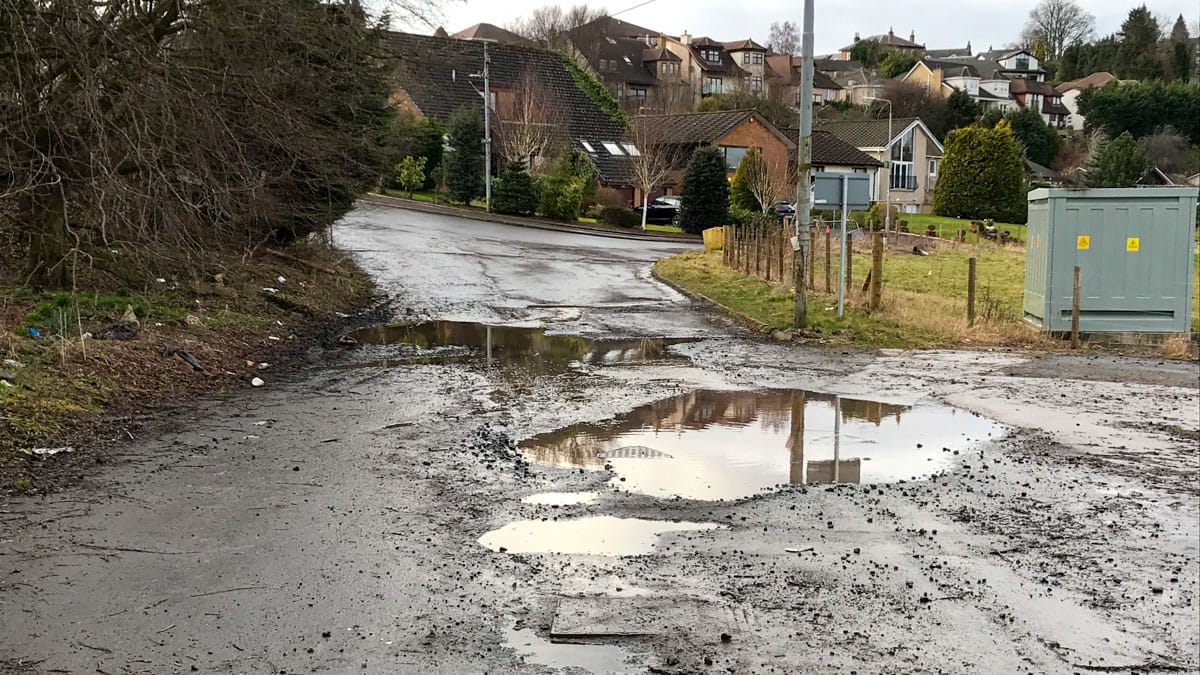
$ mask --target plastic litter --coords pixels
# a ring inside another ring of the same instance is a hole
[[[32,327],[27,327],[27,330],[30,337],[37,338],[41,337],[40,332],[36,328]]]
[[[278,276],[277,278],[277,282],[281,284],[285,284],[287,280],[284,276]]]
[[[252,386],[256,387],[260,387],[264,386],[265,382],[261,379],[256,377],[251,380]]]
[[[135,322],[130,322],[122,321],[111,325],[97,331],[92,335],[93,339],[100,340],[132,340],[136,338],[140,330],[140,324]]]
[[[206,369],[197,361],[193,355],[182,349],[176,348],[168,351],[167,356],[175,356],[192,367],[194,372],[202,372]]]
[[[255,367],[259,370],[264,370],[270,367],[271,363],[262,362],[255,365]]]
[[[5,366],[16,368],[20,368],[24,367],[22,363],[17,360],[9,358],[5,358],[1,363]]]
[[[264,287],[261,291],[272,293],[278,293],[279,289],[271,287]]]
[[[34,448],[29,452],[36,457],[41,458],[50,457],[62,453],[69,453],[74,452],[75,448],[67,446],[66,447],[46,448]]]

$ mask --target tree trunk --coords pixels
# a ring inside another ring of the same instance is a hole
[[[642,200],[641,227],[642,231],[646,231],[647,219],[647,212],[648,196],[647,192],[643,189]]]
[[[34,289],[54,288],[59,289],[68,287],[69,278],[67,265],[68,241],[67,214],[65,197],[59,185],[43,186],[23,201],[24,222],[29,230],[29,270],[30,284]]]

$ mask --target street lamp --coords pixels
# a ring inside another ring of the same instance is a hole
[[[489,65],[490,59],[488,52],[488,43],[497,41],[493,40],[480,40],[483,44],[483,65],[482,72],[468,75],[472,78],[481,78],[483,82],[483,90],[482,95],[484,107],[485,142],[485,210],[490,213],[491,207],[492,142],[490,114],[491,102]]]
[[[888,177],[886,188],[885,209],[885,224],[884,233],[885,239],[890,227],[891,210],[890,207],[890,188],[892,164],[891,157],[892,157],[891,144],[893,136],[893,110],[892,101],[881,97],[865,97],[866,101],[887,103],[888,107],[888,139],[885,145],[886,155],[885,165],[888,169],[887,173]]]

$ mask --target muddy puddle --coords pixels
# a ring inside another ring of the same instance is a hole
[[[660,535],[669,532],[694,531],[721,528],[719,524],[649,520],[603,516],[595,516],[572,519],[515,521],[481,536],[478,543],[494,551],[508,553],[548,553],[617,556],[648,554],[654,549]]]
[[[599,497],[599,493],[591,491],[584,492],[549,492],[533,494],[523,498],[521,503],[533,505],[556,506],[572,506],[592,503]]]
[[[505,631],[505,646],[512,649],[528,662],[557,669],[576,668],[585,670],[596,675],[628,672],[633,668],[628,661],[634,655],[617,645],[595,644],[555,643],[539,636],[530,628],[519,629],[514,626]]]
[[[636,364],[685,359],[670,352],[669,346],[695,341],[690,338],[644,338],[620,340],[594,340],[574,335],[548,335],[540,327],[491,325],[471,322],[432,321],[413,324],[384,324],[363,328],[348,335],[355,341],[370,348],[373,359],[351,365],[358,367],[411,365],[481,360],[490,367],[519,368],[535,374],[561,372],[575,365],[609,365]]]
[[[938,404],[898,405],[797,390],[744,391],[738,392],[700,390],[649,404],[607,422],[575,426],[531,438],[520,445],[526,458],[543,464],[598,470],[609,468],[617,475],[610,484],[619,489],[659,497],[678,497],[701,500],[738,499],[786,484],[883,483],[923,478],[956,465],[956,454],[1004,433],[1002,425],[962,410]]]

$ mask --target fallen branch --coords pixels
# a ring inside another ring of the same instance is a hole
[[[264,590],[268,588],[264,586],[248,586],[246,587],[238,587],[202,593],[197,594],[193,594],[189,597],[196,598],[210,596],[214,595],[247,590]]]
[[[308,267],[315,270],[323,272],[330,275],[336,276],[340,275],[338,271],[332,268],[320,265],[282,252],[274,249],[265,249],[268,254],[275,256],[281,259]]]

